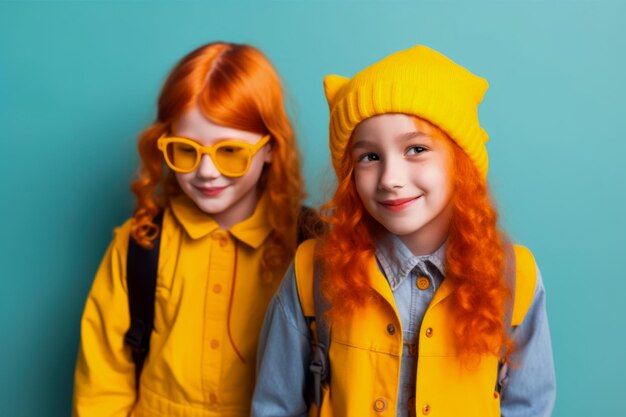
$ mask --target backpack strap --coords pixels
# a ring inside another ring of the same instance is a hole
[[[299,299],[301,304],[303,314],[305,318],[309,318],[315,317],[314,294],[313,283],[314,271],[314,262],[315,240],[309,239],[300,244],[296,251],[294,262],[295,275],[297,286]]]
[[[130,317],[130,326],[125,335],[124,342],[131,347],[133,361],[135,365],[136,382],[138,386],[142,367],[149,350],[151,333],[153,329],[155,297],[158,263],[163,215],[161,210],[152,221],[159,228],[159,232],[154,240],[152,249],[145,249],[130,235],[127,256],[127,280]]]
[[[520,245],[513,245],[515,256],[515,278],[514,302],[511,323],[513,327],[518,326],[523,322],[525,316],[528,311],[533,300],[536,286],[537,272],[535,260],[529,249]]]
[[[534,258],[529,249],[520,245],[513,245],[506,241],[504,245],[506,262],[505,265],[505,280],[511,292],[511,298],[507,304],[505,315],[505,323],[511,323],[510,332],[522,323],[527,312],[533,300],[536,283],[536,266]],[[507,384],[509,379],[508,372],[509,367],[507,363],[499,362],[498,379],[496,386],[496,391],[501,393],[504,388]]]
[[[330,332],[328,323],[324,315],[330,306],[328,302],[321,292],[321,280],[322,276],[321,269],[315,262],[315,240],[311,239],[301,244],[296,251],[294,264],[297,288],[303,314],[311,329],[313,342],[309,367],[312,379],[309,385],[311,400],[319,412],[322,400],[322,385],[328,381],[330,374],[328,355],[328,351],[330,339]]]

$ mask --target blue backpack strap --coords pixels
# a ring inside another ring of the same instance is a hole
[[[129,242],[127,257],[127,280],[130,317],[130,326],[125,335],[124,341],[131,348],[132,356],[135,366],[136,384],[139,385],[139,378],[149,349],[151,333],[153,329],[155,297],[162,224],[164,211],[160,211],[152,221],[158,228],[158,235],[153,241],[153,249],[143,248],[131,235]]]

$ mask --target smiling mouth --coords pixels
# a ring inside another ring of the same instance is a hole
[[[400,211],[406,208],[412,204],[422,196],[407,198],[391,200],[386,200],[379,202],[383,207],[389,210],[394,211]]]
[[[196,189],[202,194],[208,197],[213,197],[217,196],[222,193],[221,192],[227,188],[226,186],[220,187],[201,187],[195,186]]]

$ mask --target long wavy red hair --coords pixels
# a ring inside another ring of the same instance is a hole
[[[294,132],[285,111],[281,82],[273,66],[260,51],[249,45],[216,42],[204,45],[191,52],[176,64],[166,81],[159,96],[157,118],[139,137],[138,148],[141,163],[137,180],[133,182],[131,188],[136,197],[137,207],[132,220],[131,234],[143,247],[152,247],[152,242],[159,232],[152,220],[159,210],[167,206],[170,198],[182,192],[172,172],[163,162],[163,158],[156,144],[158,138],[170,129],[175,121],[192,107],[198,106],[206,117],[215,123],[237,129],[271,135],[272,163],[265,166],[259,185],[269,199],[269,221],[274,230],[266,247],[262,266],[267,270],[286,264],[291,258],[295,250],[298,212],[304,193]]]
[[[503,352],[507,358],[512,348],[512,343],[508,336],[504,320],[505,305],[510,294],[504,280],[504,256],[503,241],[505,237],[497,226],[497,213],[488,191],[487,184],[465,152],[440,129],[424,119],[414,117],[417,128],[437,140],[446,141],[452,149],[453,159],[453,180],[452,216],[447,243],[446,262],[446,280],[452,280],[456,286],[453,296],[454,331],[459,352],[465,362],[469,363],[487,353],[499,355]],[[330,226],[318,248],[317,255],[324,267],[322,290],[332,305],[328,315],[331,322],[354,312],[368,303],[379,303],[383,299],[371,288],[367,271],[368,260],[374,253],[373,235],[376,229],[382,227],[366,211],[357,193],[353,173],[353,162],[351,152],[347,151],[338,169],[338,187],[332,199],[324,207],[324,219]]]

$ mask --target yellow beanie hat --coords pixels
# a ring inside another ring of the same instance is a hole
[[[339,174],[340,164],[353,131],[360,122],[373,116],[388,113],[401,113],[418,116],[431,122],[443,130],[467,153],[482,175],[486,178],[488,167],[488,158],[485,145],[489,135],[481,128],[478,118],[478,107],[488,87],[487,81],[473,74],[443,55],[425,46],[418,45],[409,49],[395,53],[366,68],[350,79],[335,75],[329,75],[324,78],[324,88],[330,111],[330,151],[335,172]]]

